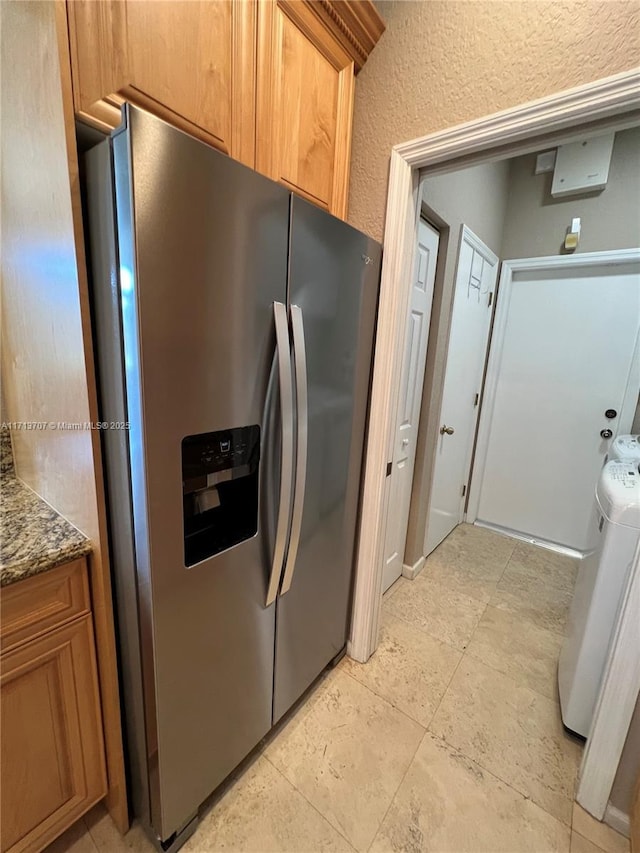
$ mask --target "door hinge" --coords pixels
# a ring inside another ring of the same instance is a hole
[[[387,477],[391,475],[392,471],[392,461],[390,462],[388,462],[386,466],[386,475]]]
[[[474,407],[476,407],[478,405],[479,401],[479,393],[476,393],[474,399]]]
[[[492,304],[493,298],[493,292],[489,292],[488,305],[489,308]]]
[[[462,488],[462,497],[465,497],[466,493],[466,489],[467,487],[465,483]]]

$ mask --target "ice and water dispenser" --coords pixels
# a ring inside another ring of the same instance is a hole
[[[184,527],[184,551],[185,565],[189,567],[207,558],[230,548],[256,535],[258,526],[258,510],[260,426],[254,425],[185,437],[182,442],[183,515]]]

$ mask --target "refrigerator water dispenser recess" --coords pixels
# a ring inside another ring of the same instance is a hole
[[[188,436],[182,442],[183,515],[185,567],[189,567],[255,536],[258,528],[258,510],[260,426],[255,425]]]

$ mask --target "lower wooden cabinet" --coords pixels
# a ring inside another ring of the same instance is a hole
[[[38,620],[32,620],[36,635],[13,646],[0,656],[0,700],[1,848],[3,852],[40,851],[106,794],[106,774],[92,620],[91,613],[85,611],[57,627],[38,631]],[[47,606],[37,594],[38,581],[52,590],[54,572],[69,573],[68,567],[63,566],[3,590],[3,616],[11,606],[11,597],[24,599],[24,585],[31,585],[38,605],[45,610]],[[76,572],[87,572],[83,560],[72,564]]]

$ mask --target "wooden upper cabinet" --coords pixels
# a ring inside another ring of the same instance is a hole
[[[107,129],[120,123],[120,103],[127,100],[144,107],[250,166],[254,166],[255,136],[255,86],[256,0],[211,0],[204,2],[173,0],[73,0],[67,4],[68,11],[75,112],[90,123]]]
[[[263,0],[259,7],[258,75],[257,96],[257,140],[256,163],[258,170],[339,216],[345,216],[346,209],[355,70],[352,56],[334,39],[309,3]]]
[[[385,28],[371,0],[214,0],[210,2],[175,0],[71,0],[67,3],[75,110],[79,118],[104,130],[118,126],[123,99],[136,103],[281,183],[338,216],[346,216],[355,73],[359,71]]]

